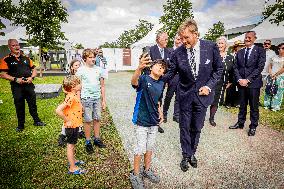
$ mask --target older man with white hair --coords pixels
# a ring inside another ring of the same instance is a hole
[[[20,45],[16,39],[8,39],[8,46],[11,52],[1,60],[0,67],[0,77],[9,81],[10,81],[12,93],[13,94],[14,102],[16,108],[16,112],[18,120],[18,126],[16,129],[17,133],[23,131],[25,122],[25,99],[27,102],[29,107],[29,111],[34,121],[34,126],[45,126],[45,123],[42,122],[38,116],[37,110],[36,99],[36,95],[34,89],[35,87],[33,83],[32,83],[37,74],[34,63],[26,56],[20,53]]]

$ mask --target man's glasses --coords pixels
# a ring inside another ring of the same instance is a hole
[[[269,43],[264,43],[264,45],[272,45]]]

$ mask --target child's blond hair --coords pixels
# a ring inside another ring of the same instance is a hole
[[[80,78],[74,75],[69,75],[65,77],[63,81],[63,90],[67,92],[71,92],[71,90],[77,86],[77,85],[81,83],[81,82]]]
[[[85,62],[88,56],[89,57],[92,53],[95,57],[94,51],[93,50],[88,48],[89,49],[84,49],[82,53],[82,58]]]

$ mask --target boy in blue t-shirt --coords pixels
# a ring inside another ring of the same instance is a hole
[[[130,180],[132,184],[133,188],[143,188],[144,186],[141,176],[148,178],[151,182],[158,183],[160,179],[153,171],[150,167],[152,154],[154,147],[156,135],[158,129],[158,125],[163,122],[163,115],[161,107],[161,100],[164,86],[164,82],[160,78],[165,73],[167,65],[163,60],[156,60],[150,63],[150,58],[145,53],[140,59],[139,66],[135,71],[132,77],[131,82],[132,86],[137,89],[137,94],[135,108],[134,106],[133,120],[132,120],[135,125],[136,145],[134,151],[134,170],[131,171],[130,176]],[[142,70],[147,67],[150,67],[150,75],[141,75]],[[140,174],[140,164],[142,155],[144,155],[144,170]]]

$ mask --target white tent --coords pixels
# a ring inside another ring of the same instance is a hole
[[[147,35],[137,42],[131,45],[131,63],[132,67],[137,68],[137,67],[139,63],[139,58],[143,51],[143,48],[147,46],[152,46],[156,44],[156,32],[160,29],[161,29],[163,25],[161,24],[155,24],[153,28]]]
[[[164,26],[161,24],[157,24],[155,25],[154,25],[153,29],[144,37],[142,39],[131,45],[131,49],[135,48],[136,47],[143,49],[141,48],[148,46],[152,46],[156,44],[156,32]]]
[[[284,42],[284,21],[280,22],[279,25],[275,24],[271,24],[269,20],[275,16],[272,15],[266,19],[260,24],[251,30],[256,32],[257,38],[256,43],[263,43],[266,39],[270,39],[272,42],[272,44],[277,45],[282,42]],[[243,41],[245,37],[245,33],[241,35],[236,37],[229,40],[228,39],[229,44],[233,44],[235,40],[236,41],[239,40]],[[275,11],[274,14],[276,13]]]

